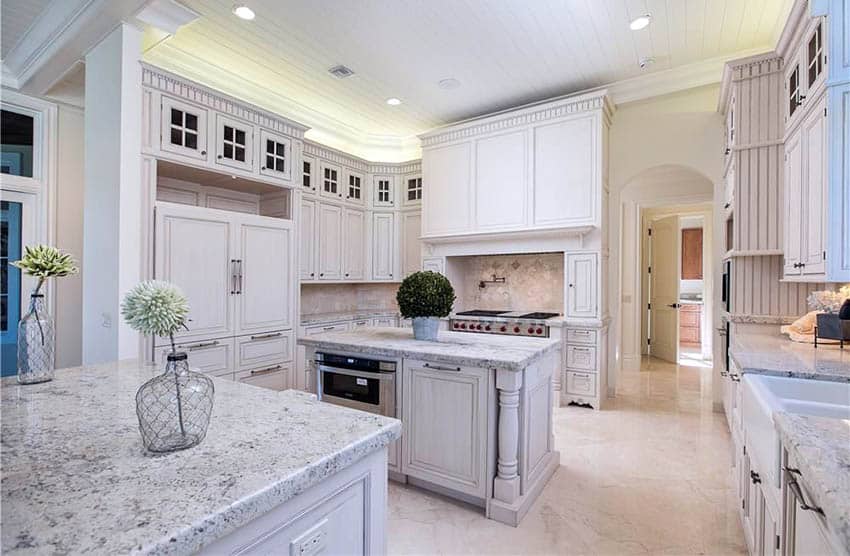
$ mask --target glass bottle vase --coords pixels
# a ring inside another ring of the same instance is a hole
[[[136,393],[136,410],[143,443],[150,452],[169,452],[190,448],[200,443],[205,438],[211,415],[214,398],[214,386],[210,377],[189,370],[187,354],[180,352],[168,354],[165,372],[143,384]]]
[[[41,294],[31,294],[29,310],[20,320],[18,326],[17,359],[18,375],[18,382],[22,384],[34,384],[53,380],[55,367],[55,328],[53,320],[46,310],[45,296]]]

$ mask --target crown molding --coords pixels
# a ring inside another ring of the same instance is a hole
[[[783,72],[784,61],[775,51],[771,51],[728,61],[724,66],[721,81],[721,88],[718,100],[718,112],[725,114],[733,84],[736,82],[759,78],[770,74]]]
[[[421,160],[410,160],[402,162],[373,162],[357,157],[345,152],[305,139],[302,152],[307,155],[328,160],[337,164],[373,174],[405,174],[421,172]]]

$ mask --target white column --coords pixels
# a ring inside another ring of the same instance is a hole
[[[497,370],[496,385],[499,395],[497,475],[494,481],[494,488],[493,495],[495,499],[508,503],[514,502],[520,496],[520,478],[518,474],[519,410],[520,389],[523,381],[523,373],[503,370]]]
[[[141,274],[141,205],[141,97],[141,30],[126,24],[120,24],[85,56],[85,185],[83,255],[82,259],[83,281],[83,363],[88,364],[119,359],[140,357],[140,336],[122,322],[120,315],[120,301],[125,292],[139,281]]]

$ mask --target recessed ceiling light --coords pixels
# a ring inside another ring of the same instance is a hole
[[[629,26],[631,30],[635,31],[643,29],[649,25],[651,21],[651,14],[644,14],[632,20]]]
[[[388,105],[395,106],[402,104],[402,102],[399,98],[392,97],[385,100]]]
[[[255,17],[255,13],[249,6],[242,4],[244,5],[235,5],[232,10],[233,14],[240,18],[244,20],[253,20]]]
[[[441,89],[448,90],[459,88],[461,84],[457,79],[453,78],[447,78],[439,81],[438,85]]]

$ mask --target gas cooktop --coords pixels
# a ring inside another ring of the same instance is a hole
[[[499,310],[470,310],[456,313],[450,321],[450,329],[459,332],[471,332],[527,336],[549,337],[549,326],[545,323],[546,319],[558,316],[560,313],[544,312],[530,312]]]
[[[511,312],[506,310],[470,310],[456,313],[456,315],[461,316],[490,316],[490,317],[502,315]]]

